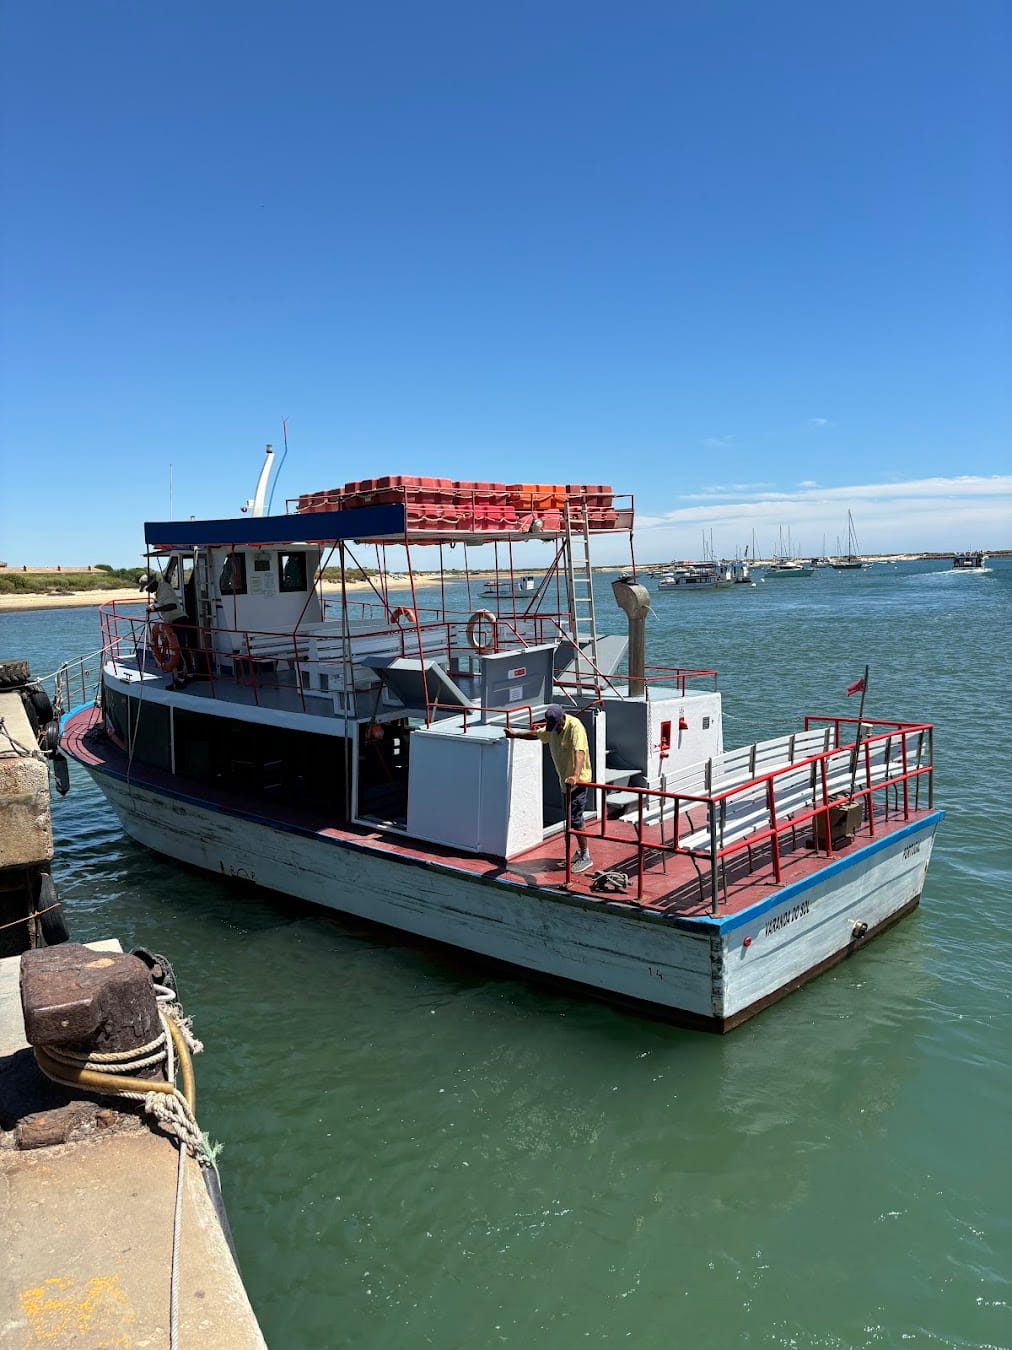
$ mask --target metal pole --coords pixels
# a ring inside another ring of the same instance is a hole
[[[869,668],[866,664],[864,671],[858,717],[857,731],[854,748],[852,754],[852,767],[850,789],[848,797],[848,801],[852,800],[855,791],[862,723],[868,685],[869,673]]]
[[[708,805],[710,833],[711,913],[716,916],[718,910],[718,873],[716,813],[714,809],[715,804],[711,799]]]

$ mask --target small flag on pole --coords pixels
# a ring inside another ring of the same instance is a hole
[[[846,692],[848,697],[856,693],[863,691],[865,687],[865,679],[862,677],[847,687],[847,691]]]

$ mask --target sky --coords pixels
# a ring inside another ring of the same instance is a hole
[[[140,563],[143,521],[168,518],[174,517],[233,516],[253,491],[266,443],[290,442],[274,488],[274,510],[301,493],[387,473],[540,483],[603,482],[635,497],[641,560],[719,553],[774,552],[782,532],[800,554],[846,547],[848,509],[864,552],[1012,547],[1012,7],[1004,0],[849,0],[845,6],[794,0],[615,3],[280,3],[0,0],[0,165],[0,560],[25,564]]]

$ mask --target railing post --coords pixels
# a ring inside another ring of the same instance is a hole
[[[817,824],[821,825],[821,829],[825,831],[825,841],[827,857],[831,858],[833,854],[832,841],[832,834],[829,811],[827,760],[824,756],[820,761],[823,811],[813,821],[813,833],[817,839],[818,833]]]
[[[564,839],[565,861],[565,885],[569,885],[572,878],[570,858],[571,849],[570,806],[570,788],[566,786],[563,799],[564,811]]]
[[[771,856],[775,880],[779,885],[781,881],[781,871],[779,853],[779,845],[776,822],[775,799],[773,779],[769,778],[767,782],[767,802],[771,833]]]
[[[642,900],[643,890],[644,858],[643,831],[643,811],[645,796],[641,791],[638,795],[637,841],[638,845],[637,874],[637,900]]]
[[[907,738],[905,732],[901,734],[903,776],[903,806],[904,820],[909,819],[909,782],[908,771]]]
[[[718,872],[717,849],[717,833],[715,804],[712,799],[708,803],[710,846],[711,896],[711,914],[716,915],[718,911]]]
[[[928,727],[928,737],[929,757],[930,767],[928,777],[928,810],[933,809],[933,727]]]
[[[869,830],[870,835],[874,836],[875,832],[874,817],[874,804],[870,750],[871,750],[870,740],[866,740],[864,744],[865,754],[865,768],[867,793],[866,798],[866,806]],[[886,777],[888,777],[888,770],[886,770]]]

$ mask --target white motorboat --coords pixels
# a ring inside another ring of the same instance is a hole
[[[482,594],[486,596],[503,597],[509,598],[515,596],[532,595],[537,588],[538,578],[531,574],[523,575],[511,575],[489,578],[483,587]]]
[[[803,563],[796,559],[780,558],[771,562],[767,567],[764,575],[765,579],[800,578],[812,578],[815,570],[813,566]]]

